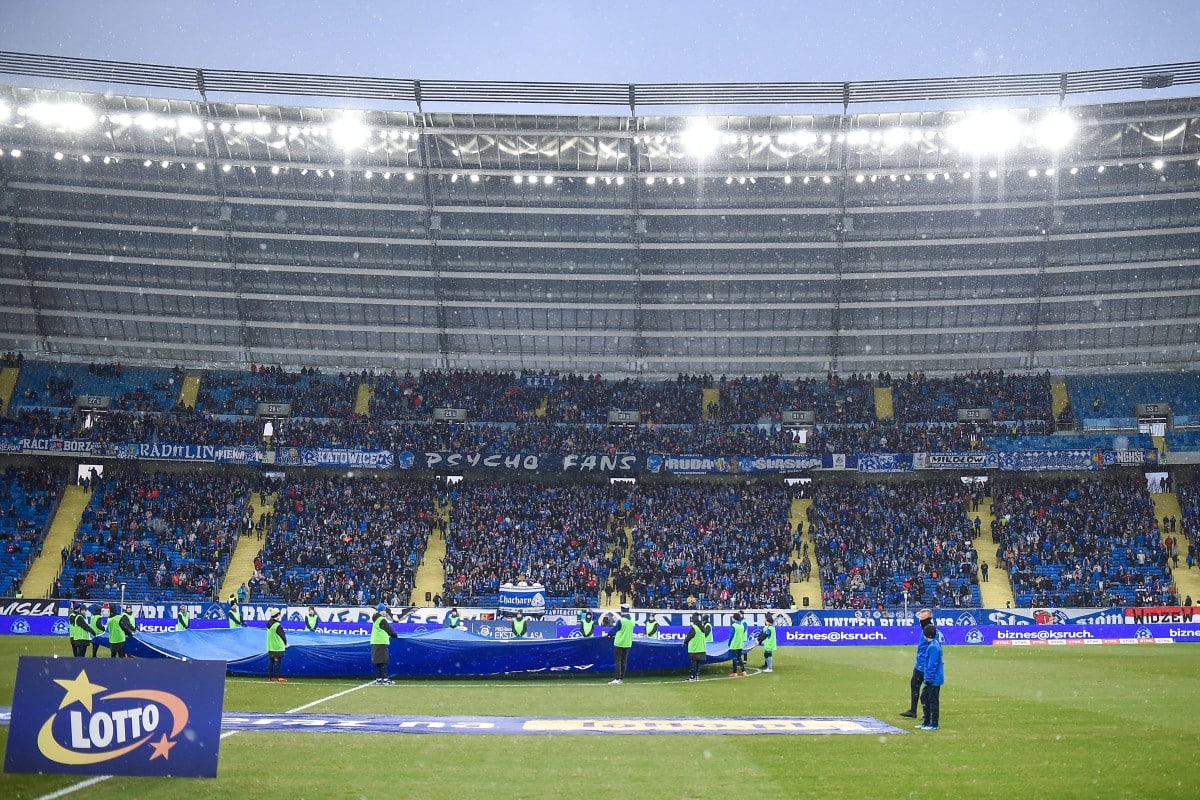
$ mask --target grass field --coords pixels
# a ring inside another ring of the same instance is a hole
[[[605,678],[403,681],[392,687],[370,686],[312,707],[312,713],[560,716],[872,716],[912,731],[895,735],[513,736],[239,732],[222,741],[218,779],[110,779],[70,796],[89,798],[217,798],[295,800],[305,798],[546,799],[769,798],[1200,798],[1195,756],[1200,750],[1200,645],[1110,647],[948,648],[940,732],[913,731],[913,722],[896,715],[906,706],[912,648],[782,648],[774,672],[734,680],[714,665],[699,684],[682,683],[679,676],[634,677],[621,686],[607,686]],[[232,677],[227,682],[225,711],[283,712],[360,685],[354,681],[296,681],[283,685]],[[0,636],[0,702],[11,705],[17,658],[67,651],[64,639]],[[35,798],[77,783],[75,776],[0,775],[0,798]]]

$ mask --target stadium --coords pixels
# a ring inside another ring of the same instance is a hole
[[[902,81],[765,84],[560,84],[428,81],[185,68],[0,52],[0,257],[4,486],[3,624],[4,692],[12,698],[19,656],[68,656],[66,637],[47,628],[76,604],[134,608],[147,643],[189,610],[196,634],[227,629],[232,597],[252,630],[278,613],[297,632],[310,605],[324,634],[348,640],[385,604],[406,636],[442,626],[452,605],[493,650],[509,637],[508,616],[529,602],[540,637],[569,640],[587,611],[607,629],[629,605],[640,634],[651,620],[679,636],[703,612],[726,639],[736,611],[762,629],[768,611],[782,619],[777,668],[733,678],[719,659],[690,687],[675,667],[635,668],[621,687],[585,674],[464,669],[373,688],[353,673],[297,678],[264,687],[257,667],[225,678],[221,768],[214,781],[4,774],[10,796],[161,794],[450,797],[713,796],[748,790],[839,796],[1191,796],[1183,754],[1197,742],[1195,533],[1200,522],[1200,148],[1197,97],[1162,97],[1162,89],[1200,83],[1197,62],[1091,71]],[[920,607],[930,607],[947,642],[947,711],[939,733],[923,738],[901,719]],[[291,731],[381,715],[436,736]],[[469,735],[499,718],[575,723],[555,736]],[[425,109],[507,104],[508,113]],[[950,101],[1000,105],[985,111],[942,109]],[[704,105],[705,116],[659,110]]]

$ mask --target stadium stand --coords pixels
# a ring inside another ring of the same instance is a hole
[[[586,484],[500,483],[488,482],[460,486],[451,496],[452,510],[446,543],[444,599],[448,605],[496,605],[501,584],[542,584],[549,600],[565,605],[584,605],[594,601],[619,559],[609,559],[619,537],[616,512],[623,502],[619,488]]]
[[[634,548],[632,558],[635,602],[645,607],[712,608],[780,608],[791,607],[789,557],[793,546],[788,523],[790,496],[779,487],[694,485],[664,486],[640,486],[631,498]]]
[[[358,377],[351,375],[325,376],[318,371],[305,368],[298,372],[288,372],[278,367],[252,366],[249,372],[213,371],[208,373],[202,382],[197,401],[197,409],[202,412],[253,416],[257,402],[287,402],[293,404],[292,412],[295,416],[321,418],[347,418],[352,415],[358,386]]]
[[[1078,607],[1176,604],[1166,559],[1145,481],[1138,476],[1118,475],[1099,479],[1037,480],[1007,476],[993,487],[993,507],[997,521],[993,531],[998,541],[997,559],[1009,572],[1018,606]]]
[[[51,512],[61,490],[60,471],[47,467],[23,467],[7,466],[0,477],[0,581],[0,591],[10,596],[20,589],[21,581],[33,560],[41,551],[43,539]]]
[[[858,486],[824,485],[814,488],[809,520],[821,571],[824,605],[828,608],[891,608],[924,604],[954,608],[980,605],[975,575],[978,556],[972,545],[974,530],[967,514],[971,496],[961,483],[946,481],[933,483],[885,484]]]
[[[1200,372],[1188,372],[1084,376],[1068,377],[1067,384],[1076,417],[1080,419],[1085,428],[1136,428],[1135,405],[1139,403],[1171,403],[1175,425],[1200,425]]]
[[[89,364],[57,363],[29,360],[22,365],[12,403],[14,408],[72,408],[78,395],[96,395],[112,397],[112,409],[128,411],[160,412],[168,409],[175,403],[182,374],[179,370],[129,366],[116,363],[95,363]]]
[[[273,489],[277,495],[275,509],[267,523],[261,565],[249,584],[253,597],[273,602],[339,604],[408,603],[416,571],[425,548],[433,520],[434,501],[438,493],[429,483],[358,478],[307,476],[292,478]]]
[[[246,513],[246,504],[254,479],[216,472],[162,472],[115,471],[110,469],[93,489],[93,497],[85,511],[73,550],[64,555],[58,597],[117,597],[123,583],[125,598],[137,601],[177,599],[212,600],[223,575],[237,534]]]

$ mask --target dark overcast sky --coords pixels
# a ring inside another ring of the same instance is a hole
[[[719,0],[604,2],[461,0],[457,2],[250,0],[174,2],[167,0],[33,0],[10,3],[0,23],[0,49],[189,66],[414,78],[617,82],[762,81],[823,81],[1062,71],[1187,61],[1200,59],[1200,0],[933,0],[926,2],[867,0],[793,0],[775,3]]]

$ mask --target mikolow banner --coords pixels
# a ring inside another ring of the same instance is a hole
[[[185,661],[130,659],[47,658],[25,656],[19,660],[5,761],[5,772],[107,775],[194,777],[216,777],[226,665],[221,661]]]

